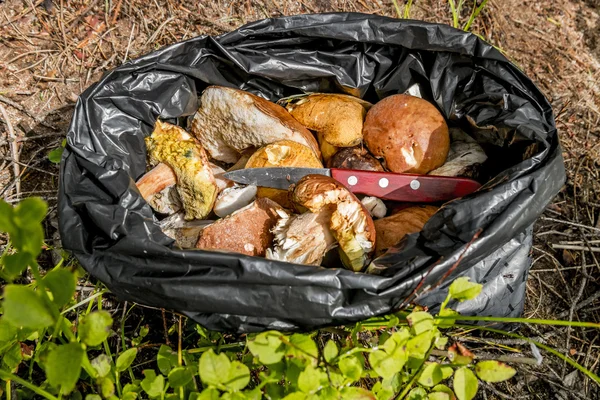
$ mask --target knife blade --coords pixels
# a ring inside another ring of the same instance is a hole
[[[476,181],[467,178],[426,175],[405,174],[385,172],[341,169],[282,167],[274,167],[270,168],[254,168],[237,170],[225,173],[223,177],[238,183],[286,190],[305,176],[315,174],[329,176],[338,181],[354,193],[377,197],[386,200],[423,203],[445,201],[465,196],[479,189],[481,185]]]

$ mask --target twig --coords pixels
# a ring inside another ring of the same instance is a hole
[[[122,62],[125,63],[129,52],[132,40],[135,27],[135,22],[133,22],[128,43],[124,57]]]
[[[551,247],[555,249],[577,250],[581,251],[600,252],[600,247],[591,247],[574,245],[562,244],[551,244]]]
[[[50,77],[33,74],[34,77],[41,80],[46,81],[61,82],[66,83],[71,82],[75,83],[81,81],[78,79],[64,78],[60,78]]]
[[[120,12],[123,0],[119,0],[115,8],[115,11],[113,17],[111,21],[111,26],[115,24]]]
[[[564,224],[573,226],[586,229],[592,230],[598,232],[600,232],[600,228],[597,228],[590,226],[569,221],[561,220],[549,217],[542,217],[539,219],[546,221],[547,221]]]
[[[60,130],[59,129],[45,122],[44,122],[42,118],[36,116],[19,104],[1,95],[0,96],[0,102],[4,103],[22,112],[28,116],[41,125],[56,131]]]
[[[16,183],[15,187],[17,196],[20,196],[21,190],[20,172],[19,157],[19,152],[18,145],[16,142],[16,136],[9,118],[5,108],[0,103],[0,111],[6,123],[8,131],[9,137],[15,141],[10,142],[10,146],[13,162],[13,172],[16,179]]]
[[[585,300],[578,304],[574,307],[574,311],[577,311],[591,304],[595,301],[600,298],[600,291],[597,291]],[[569,312],[565,311],[566,312],[562,312],[556,317],[559,319],[563,318],[567,316]]]
[[[29,8],[25,8],[21,13],[10,20],[8,20],[8,22],[1,25],[0,24],[0,28],[1,28],[10,24],[12,24],[34,10],[30,7]],[[45,0],[39,0],[33,5],[36,7],[41,4]]]
[[[168,331],[166,317],[165,310],[163,309],[161,309],[162,317],[163,321],[164,335],[165,340],[165,344],[169,346],[171,345],[170,342],[168,335]]]
[[[584,267],[583,269],[583,275],[580,287],[578,292],[576,296],[573,300],[569,312],[569,322],[573,321],[574,310],[577,304],[580,300],[587,285],[588,278]],[[570,348],[571,333],[572,327],[568,325],[567,329],[566,348],[568,351]],[[564,361],[562,371],[562,378],[564,379],[566,372],[566,361]],[[585,257],[583,257],[584,265],[585,263]],[[565,356],[569,356],[566,353]]]
[[[148,40],[145,44],[146,46],[154,41],[162,29],[169,23],[176,18],[174,17],[170,17],[161,24]]]

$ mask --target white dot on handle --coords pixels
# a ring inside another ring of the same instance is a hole
[[[352,186],[356,185],[358,181],[358,178],[355,176],[350,176],[348,179],[348,184]]]
[[[420,188],[420,182],[418,180],[414,180],[410,182],[410,187],[414,190],[416,190]]]
[[[389,180],[386,178],[381,178],[379,181],[379,186],[383,188],[386,188],[389,184]]]

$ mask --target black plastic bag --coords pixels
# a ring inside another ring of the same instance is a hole
[[[564,183],[564,167],[551,107],[535,85],[500,53],[474,35],[442,25],[363,14],[337,13],[296,16],[259,21],[218,37],[200,37],[168,47],[112,70],[80,96],[69,131],[61,168],[59,203],[60,231],[64,247],[73,253],[85,268],[122,299],[180,311],[209,329],[245,332],[273,329],[291,331],[352,322],[396,310],[429,271],[423,287],[436,283],[464,253],[464,258],[446,282],[464,274],[485,285],[478,300],[453,305],[464,314],[514,316],[522,313],[525,284],[529,267],[533,223]],[[301,92],[346,92],[374,102],[418,83],[423,97],[437,105],[451,124],[460,124],[486,148],[493,177],[478,193],[445,204],[419,234],[409,235],[398,247],[376,261],[377,267],[389,267],[380,275],[354,273],[340,268],[326,269],[283,263],[231,253],[173,249],[173,241],[161,232],[152,211],[137,191],[135,182],[146,170],[144,137],[150,134],[157,117],[182,124],[196,111],[199,93],[210,83],[248,90],[272,101]],[[445,297],[444,285],[418,298],[420,303],[434,306]],[[466,246],[481,228],[481,233],[465,253]]]

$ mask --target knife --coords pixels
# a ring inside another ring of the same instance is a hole
[[[353,193],[377,197],[386,200],[409,202],[427,203],[452,200],[472,193],[482,186],[476,181],[465,178],[425,175],[342,169],[282,167],[274,167],[270,168],[254,168],[237,170],[225,173],[223,177],[238,183],[286,190],[306,175],[316,174],[331,177],[345,186]]]

